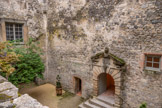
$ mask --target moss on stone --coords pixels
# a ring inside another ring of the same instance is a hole
[[[94,59],[99,59],[100,57],[104,57],[104,53],[103,52],[99,52],[101,53],[98,53],[95,55],[91,57],[92,61],[96,60]]]
[[[122,59],[112,54],[110,54],[111,57],[117,61],[121,63],[121,65],[125,65],[125,61]]]
[[[18,92],[18,96],[19,98],[22,94]]]
[[[5,80],[0,80],[0,84],[1,83],[5,82]]]
[[[16,108],[16,104],[15,106],[14,104],[12,108]]]
[[[65,91],[65,92],[61,97],[63,98],[72,97],[76,96],[74,94],[67,91]]]
[[[82,10],[78,10],[76,15],[73,19],[78,21],[82,19],[80,18],[83,18],[82,14]]]
[[[4,102],[12,98],[12,96],[9,96],[5,94],[0,94],[0,102]]]
[[[110,53],[109,56],[113,58],[117,63],[115,64],[123,66],[125,65],[125,61],[122,59]],[[98,53],[94,56],[91,57],[92,61],[96,61],[95,60],[100,58],[103,57],[104,57],[104,52],[99,52],[101,53]]]

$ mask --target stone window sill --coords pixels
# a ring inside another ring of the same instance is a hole
[[[162,70],[158,71],[160,70],[150,70],[144,69],[144,72],[152,74],[162,74]]]

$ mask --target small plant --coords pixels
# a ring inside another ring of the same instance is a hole
[[[60,97],[64,97],[61,99],[69,97],[74,97],[76,95],[70,92],[66,91],[64,92],[66,93],[62,93],[64,94]]]
[[[19,61],[19,59],[20,55],[15,53],[14,51],[13,53],[13,47],[11,43],[7,42],[0,42],[0,72],[2,75],[3,76],[7,78],[8,78],[9,75],[15,71],[15,69],[13,65],[18,61]]]
[[[56,88],[62,88],[60,80],[61,80],[61,78],[58,74],[56,78],[57,79],[56,84]]]
[[[57,75],[56,80],[57,78],[56,85],[56,95],[58,96],[62,95],[62,88],[60,80],[61,79],[59,75]]]
[[[142,103],[140,106],[140,108],[147,108],[147,104],[146,103]]]

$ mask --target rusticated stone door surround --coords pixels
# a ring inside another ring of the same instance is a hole
[[[120,69],[115,68],[111,68],[111,69],[106,71],[106,73],[111,75],[113,77],[115,85],[115,106],[120,106],[121,102],[120,95],[121,97],[121,74]],[[98,77],[102,72],[103,74],[102,68],[97,66],[95,66],[93,70],[93,87],[94,95],[97,96],[99,95]]]
[[[100,56],[100,57],[96,59],[95,57],[95,62],[93,59],[93,90],[94,96],[98,96],[99,94],[99,86],[98,81],[99,83],[98,79],[99,81],[98,77],[100,74],[105,73],[111,75],[114,80],[115,90],[115,102],[114,106],[118,108],[122,105],[122,96],[121,92],[122,82],[122,74],[123,70],[121,65],[119,66],[116,60],[114,61],[115,60],[111,57],[103,58],[105,57]],[[107,61],[105,62],[105,59]],[[106,63],[107,63],[108,64],[104,64]]]

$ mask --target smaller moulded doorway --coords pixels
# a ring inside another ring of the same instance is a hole
[[[76,77],[74,77],[75,85],[75,92],[76,94],[81,96],[82,92],[82,80],[80,78]]]
[[[106,93],[108,95],[114,95],[115,91],[115,86],[113,77],[111,75],[104,73],[103,73],[99,75],[98,78],[98,88],[99,86],[98,91],[98,95],[100,95],[104,93]]]

